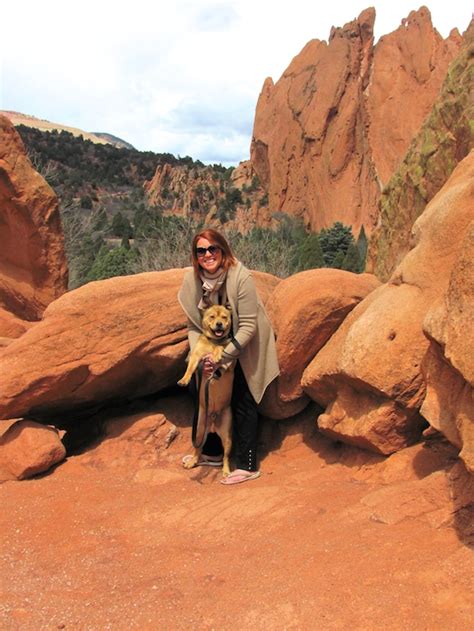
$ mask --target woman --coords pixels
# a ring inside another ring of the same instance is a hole
[[[232,361],[236,361],[232,401],[234,432],[234,449],[237,468],[220,482],[227,485],[240,483],[259,477],[257,462],[258,420],[257,405],[261,400],[267,387],[279,374],[279,370],[274,335],[270,322],[258,298],[251,272],[236,260],[225,238],[217,230],[207,229],[196,234],[192,243],[192,256],[193,268],[186,273],[178,298],[181,305],[188,318],[188,338],[192,349],[202,331],[201,317],[204,310],[212,304],[224,304],[232,310],[233,339],[224,348],[225,360],[217,367],[210,356],[204,359],[203,378],[209,377],[218,368],[225,370]],[[221,462],[222,448],[216,450],[216,440],[220,442],[215,434],[210,434],[203,448],[201,464],[218,466]]]

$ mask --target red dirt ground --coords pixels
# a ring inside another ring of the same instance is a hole
[[[313,422],[266,432],[260,479],[230,487],[219,484],[220,472],[207,468],[183,470],[179,463],[189,444],[190,428],[183,428],[168,450],[161,451],[155,466],[142,466],[131,458],[121,460],[120,466],[105,466],[88,451],[69,459],[43,478],[0,484],[2,551],[0,626],[3,630],[75,629],[86,630],[156,629],[387,630],[473,630],[473,544],[472,512],[456,499],[455,484],[467,486],[451,447],[439,440],[418,445],[386,460],[348,447],[337,446],[317,434]]]

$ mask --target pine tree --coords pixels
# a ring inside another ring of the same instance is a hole
[[[331,268],[339,269],[343,269],[342,267],[344,262],[345,256],[343,250],[339,250],[334,258],[332,263]]]
[[[314,269],[324,267],[325,263],[318,235],[314,233],[307,235],[307,236],[297,248],[295,257],[296,261],[295,267],[297,272],[309,269]]]
[[[130,274],[132,270],[132,265],[137,259],[137,250],[129,250],[124,247],[120,247],[109,250],[104,245],[100,251],[87,275],[86,280],[91,281],[98,280]]]
[[[326,267],[337,267],[342,265],[343,260],[349,246],[354,240],[350,226],[345,226],[340,222],[335,222],[333,226],[329,228],[321,230],[319,237]],[[343,257],[339,256],[340,251]],[[337,257],[337,266],[336,263],[336,256]]]
[[[348,248],[347,252],[344,258],[341,269],[357,273],[361,273],[361,263],[359,253],[357,246],[353,243],[351,243]]]
[[[360,261],[360,272],[364,272],[365,268],[368,246],[368,240],[365,231],[364,227],[362,224],[357,241],[357,245]]]
[[[131,238],[133,235],[133,231],[130,222],[126,216],[125,218],[119,210],[114,216],[112,222],[111,226],[111,230],[112,234],[118,237],[126,237]]]

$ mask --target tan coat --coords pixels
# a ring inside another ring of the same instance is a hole
[[[260,402],[267,387],[279,374],[279,369],[274,334],[270,321],[257,295],[255,284],[250,271],[239,262],[228,270],[226,284],[227,299],[232,310],[233,322],[233,334],[241,348],[240,352],[231,340],[224,350],[228,358],[232,357],[239,360],[250,390],[256,402]],[[201,317],[198,305],[202,297],[202,283],[191,267],[185,275],[178,299],[188,318],[188,336],[191,350],[202,332]]]

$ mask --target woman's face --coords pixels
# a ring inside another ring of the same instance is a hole
[[[198,239],[196,246],[199,266],[204,270],[211,274],[215,273],[221,266],[223,259],[222,252],[220,248],[203,237]],[[207,249],[204,254],[199,254],[199,248]],[[208,247],[214,246],[215,251],[213,253],[209,252]]]

